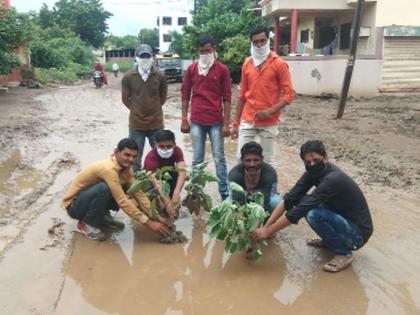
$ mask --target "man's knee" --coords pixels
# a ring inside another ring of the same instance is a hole
[[[270,209],[269,209],[271,213],[281,202],[282,200],[282,198],[279,194],[275,193],[272,193],[270,196],[270,201],[269,205]]]
[[[309,225],[311,225],[311,226],[320,222],[321,218],[321,210],[318,208],[314,208],[310,210],[309,210],[305,217],[305,218]]]
[[[112,195],[111,191],[109,187],[106,182],[101,182],[96,185],[97,191],[97,193],[105,197],[111,197]]]

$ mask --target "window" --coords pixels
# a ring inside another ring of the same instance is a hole
[[[172,36],[169,34],[163,34],[163,41],[166,42],[171,42],[172,40]]]
[[[300,42],[303,43],[308,43],[309,39],[309,29],[305,29],[307,30],[301,30],[300,35]]]
[[[187,23],[187,18],[185,17],[179,17],[178,20],[178,24],[179,26],[186,25]]]
[[[172,25],[172,17],[163,17],[162,20],[162,24],[165,25]]]

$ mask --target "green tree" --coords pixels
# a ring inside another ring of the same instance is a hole
[[[159,30],[155,28],[153,29],[141,29],[138,35],[138,39],[139,43],[151,45],[149,46],[153,47],[158,47],[159,45]]]
[[[18,62],[13,52],[13,49],[20,45],[24,43],[28,35],[28,30],[24,28],[27,23],[27,18],[25,15],[19,14],[13,9],[6,10],[0,6],[0,75],[5,75],[9,73],[14,68],[18,66]]]
[[[79,35],[82,40],[89,43],[95,47],[99,47],[103,45],[108,28],[106,20],[113,15],[109,12],[104,10],[101,0],[58,0],[53,8],[53,21],[63,28],[68,28],[78,35]]]
[[[247,0],[205,0],[200,2],[191,25],[185,25],[183,35],[175,34],[170,48],[182,56],[194,55],[196,47],[196,41],[199,36],[206,33],[211,34],[215,39],[218,45],[217,50],[221,60],[227,64],[235,81],[239,79],[241,66],[245,58],[249,53],[250,42],[248,38],[249,31],[253,26],[264,23],[261,17],[254,14],[254,12],[247,10],[255,5],[255,1]]]

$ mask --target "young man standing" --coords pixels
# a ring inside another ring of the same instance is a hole
[[[252,237],[255,241],[266,239],[276,232],[286,227],[292,223],[296,223],[304,216],[310,226],[320,238],[307,239],[308,246],[325,247],[337,254],[333,259],[324,265],[324,270],[330,272],[338,272],[351,264],[354,258],[351,252],[362,247],[369,239],[373,231],[373,225],[368,205],[362,192],[355,182],[336,166],[328,161],[328,157],[323,143],[319,141],[308,141],[301,146],[300,156],[304,163],[306,171],[288,194],[284,195],[284,201],[279,204],[263,227],[254,231]],[[307,194],[314,185],[314,190]]]
[[[294,98],[294,94],[288,66],[285,61],[274,52],[270,51],[269,34],[268,28],[264,26],[258,26],[252,30],[250,35],[251,41],[251,56],[243,63],[240,88],[240,94],[237,102],[236,113],[231,131],[232,138],[235,139],[239,136],[238,151],[237,156],[240,157],[240,149],[244,144],[254,140],[257,135],[260,136],[266,162],[271,164],[273,153],[273,148],[277,134],[277,125],[281,111],[284,107],[292,102]]]
[[[175,208],[180,204],[180,195],[185,182],[186,176],[185,171],[180,171],[180,169],[185,169],[185,163],[182,149],[175,144],[175,136],[173,132],[169,130],[161,130],[156,133],[155,137],[156,145],[146,156],[144,162],[144,170],[148,170],[155,173],[159,168],[167,166],[175,167],[178,169],[169,171],[167,172],[171,175],[170,186],[170,193],[169,198],[164,199],[165,209],[168,214],[172,218],[176,216]],[[158,187],[159,190],[162,187]]]
[[[208,133],[211,143],[212,153],[215,163],[217,175],[219,179],[219,192],[223,200],[228,196],[227,173],[227,169],[224,151],[224,137],[230,136],[229,128],[231,97],[231,78],[227,66],[218,61],[215,56],[216,49],[214,39],[209,35],[203,35],[198,39],[197,52],[199,60],[188,67],[187,71],[183,80],[182,89],[182,118],[181,131],[184,133],[191,133],[191,138],[193,150],[193,167],[198,164],[204,162],[206,137]],[[191,101],[191,109],[190,124],[188,120],[188,108]]]
[[[166,102],[167,96],[167,84],[166,79],[153,64],[153,49],[148,45],[142,44],[137,47],[135,52],[136,56],[137,67],[129,70],[124,76],[122,80],[122,102],[130,110],[129,123],[129,137],[136,141],[138,148],[138,153],[136,162],[134,166],[135,171],[141,169],[141,164],[145,140],[147,137],[151,148],[155,146],[154,138],[157,131],[164,127],[162,106]]]
[[[246,192],[246,200],[241,200],[234,194],[232,194],[232,198],[242,203],[253,201],[257,192],[261,192],[264,196],[264,209],[271,214],[272,212],[282,200],[280,196],[277,192],[277,177],[276,170],[270,165],[264,162],[263,151],[261,145],[255,142],[248,142],[241,149],[241,163],[232,168],[229,173],[229,181],[239,184]]]
[[[99,229],[104,226],[110,228],[120,228],[124,227],[123,223],[115,220],[110,214],[109,210],[118,211],[119,207],[135,221],[145,224],[151,230],[166,235],[170,233],[167,226],[171,223],[164,218],[159,217],[157,222],[153,221],[145,214],[135,206],[125,193],[134,180],[133,174],[131,168],[137,156],[137,146],[134,140],[126,138],[120,141],[112,156],[105,160],[98,161],[91,164],[84,168],[77,176],[69,187],[63,199],[63,206],[71,217],[78,220],[76,231],[81,233],[89,238],[100,240],[105,240],[105,234]],[[134,192],[134,197],[139,207],[146,213],[150,213],[150,203],[146,195],[142,191]]]

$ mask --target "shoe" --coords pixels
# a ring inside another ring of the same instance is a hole
[[[341,255],[337,255],[327,263],[323,266],[324,271],[336,273],[346,268],[351,265],[352,261],[354,260],[354,256],[353,255],[345,256]]]
[[[125,225],[124,224],[123,222],[117,220],[110,214],[105,214],[104,219],[103,226],[104,226],[111,229],[123,229]]]
[[[105,234],[99,229],[82,222],[79,222],[76,226],[76,227],[75,231],[80,233],[84,235],[89,238],[96,240],[101,241],[105,240],[106,238]]]

